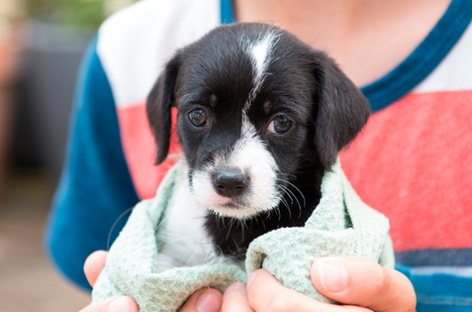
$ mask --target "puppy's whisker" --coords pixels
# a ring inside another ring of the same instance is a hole
[[[232,240],[236,248],[236,252],[235,250],[234,254],[237,254],[237,251],[240,250],[239,244],[236,240],[234,236],[232,239]]]
[[[264,221],[261,215],[260,219],[264,228],[264,231],[266,231],[266,226]]]
[[[290,206],[283,196],[282,195],[281,199],[284,204],[287,208],[289,213],[289,219],[293,218],[292,217]],[[291,197],[286,191],[283,186],[279,185],[278,185],[282,191],[284,191],[287,195],[288,196],[292,199],[292,205],[293,203],[293,199]],[[279,217],[279,222],[280,220],[280,215]]]
[[[279,216],[278,220],[280,223],[281,217],[281,212],[278,204],[274,209],[275,209],[275,213]],[[279,192],[277,195],[277,199],[281,201],[282,201],[282,204],[285,200],[285,206],[287,202],[286,201],[283,195]]]
[[[131,207],[123,212],[116,220],[112,226],[109,232],[108,238],[107,241],[107,249],[109,252],[110,246],[110,242],[112,233],[118,222],[128,213],[134,209],[134,207]]]
[[[227,235],[225,239],[225,241],[227,241],[231,232],[234,222],[235,219],[231,219],[229,230],[228,229]]]
[[[276,179],[284,182],[288,184],[294,188],[296,190],[297,190],[302,197],[303,199],[303,207],[307,206],[306,205],[306,201],[305,197],[298,187],[297,187],[292,183],[288,181],[283,179],[278,178]]]
[[[271,218],[271,214],[269,211],[266,215],[265,221],[266,220],[270,220]]]
[[[216,252],[214,257],[218,257],[219,255],[223,255],[223,251],[221,247],[217,245],[215,245]]]
[[[302,208],[298,199],[292,191],[288,188],[284,186],[280,185],[278,186],[283,187],[283,189],[291,193],[297,202],[299,209],[299,214],[298,219],[302,218],[301,217],[302,212]],[[286,194],[289,196],[290,196],[287,192]],[[293,201],[292,199],[292,203],[293,205]],[[304,206],[305,208],[305,205]]]
[[[219,229],[220,218],[221,220],[220,216],[217,215],[215,219],[216,219],[216,228]]]
[[[297,177],[297,176],[293,174],[283,173],[280,172],[277,174],[282,175],[288,177],[290,177],[294,179],[298,178]]]
[[[298,219],[300,219],[302,211],[302,206],[301,206],[299,201],[297,197],[295,195],[291,190],[287,188],[287,189],[294,197],[297,202],[299,209],[299,215]]]
[[[286,195],[290,198],[291,202],[292,205],[294,202],[292,196],[286,191],[288,191],[290,190],[286,187],[282,185],[276,185],[282,189],[280,190],[283,190]],[[293,195],[295,195],[292,192],[290,193]]]
[[[296,195],[295,197],[295,194],[288,188],[287,187],[287,191],[291,193],[289,194],[292,194],[296,201],[298,205],[300,211],[301,213],[302,208],[298,199]]]
[[[284,200],[286,199],[282,197],[281,199],[284,204],[288,210],[289,212],[289,216],[291,219],[291,211],[290,206],[286,200]],[[281,213],[280,215],[280,209],[279,212],[279,220],[280,222],[280,217]]]
[[[275,209],[276,214],[279,216],[278,220],[280,223],[281,217],[281,212],[279,207],[277,206]]]
[[[154,233],[158,232],[157,231],[160,227],[165,221],[167,218],[166,216],[156,227],[154,230]]]

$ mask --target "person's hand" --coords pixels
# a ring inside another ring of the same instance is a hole
[[[132,298],[125,296],[119,296],[117,297],[109,298],[103,301],[92,304],[81,310],[80,312],[138,312],[138,307],[136,303]],[[109,252],[103,251],[96,251],[89,256],[86,260],[84,266],[84,272],[89,283],[93,287],[100,273],[105,266],[107,256]]]
[[[204,288],[195,292],[187,301],[179,311],[180,312],[216,312],[220,311],[222,300],[222,294],[217,290],[209,288]],[[81,312],[138,312],[138,307],[136,303],[132,298],[125,296],[118,296],[120,297],[109,298],[103,301],[92,304],[80,311]],[[93,287],[100,273],[105,266],[106,258],[109,252],[103,251],[96,251],[88,257],[84,265],[84,271],[88,281],[92,287]]]
[[[311,269],[311,277],[313,284],[320,293],[345,305],[335,305],[319,302],[293,290],[283,287],[273,276],[263,269],[255,271],[248,280],[247,286],[241,283],[234,283],[225,291],[223,303],[222,312],[230,312],[234,311],[243,312],[285,311],[336,312],[346,311],[359,312],[398,312],[415,311],[416,303],[416,296],[412,285],[408,279],[401,273],[392,269],[384,268],[374,262],[368,260],[349,258],[321,258],[314,262]]]

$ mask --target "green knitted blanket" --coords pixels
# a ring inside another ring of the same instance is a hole
[[[177,163],[169,172],[159,188],[156,198],[140,202],[134,209],[126,225],[110,249],[106,264],[96,283],[92,294],[93,302],[120,295],[128,295],[135,299],[139,306],[140,312],[177,311],[190,295],[197,290],[204,287],[213,287],[223,292],[231,283],[238,281],[245,282],[248,276],[255,270],[263,268],[272,274],[285,286],[324,302],[333,302],[316,291],[310,280],[310,268],[313,261],[319,257],[330,256],[359,257],[372,260],[388,267],[394,267],[394,258],[392,244],[388,235],[389,225],[388,219],[362,202],[349,183],[342,170],[338,159],[332,170],[324,174],[321,189],[322,197],[319,204],[303,228],[283,228],[264,234],[253,241],[247,251],[245,272],[235,265],[222,264],[175,268],[156,274],[158,266],[158,253],[162,245],[159,229],[167,203],[173,197],[172,190],[186,176],[181,162]]]

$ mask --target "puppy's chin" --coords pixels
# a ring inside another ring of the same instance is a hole
[[[274,208],[272,207],[265,209],[261,210],[246,206],[237,204],[230,200],[226,203],[212,206],[208,206],[209,210],[215,214],[222,217],[227,217],[236,218],[242,220],[248,219],[258,214],[263,211],[268,211]]]

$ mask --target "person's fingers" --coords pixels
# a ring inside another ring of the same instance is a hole
[[[216,312],[220,311],[222,300],[222,294],[215,289],[205,288],[199,290],[193,294],[179,311],[184,312]],[[84,265],[84,272],[91,286],[93,287],[100,273],[105,266],[107,256],[109,252],[103,251],[96,251],[88,257]],[[129,300],[136,306],[136,310],[126,310],[127,306],[123,306],[122,310],[105,310],[109,307],[107,305],[113,298],[91,305],[83,310],[88,312],[117,311],[115,312],[128,311],[138,311],[136,303],[130,297],[119,297],[122,302],[117,302],[116,307],[122,307],[117,304],[124,303],[124,299]]]
[[[138,312],[138,307],[136,303],[132,298],[124,296],[118,296],[120,297],[115,297],[107,299],[103,301],[92,304],[81,310],[80,312]]]
[[[246,285],[240,282],[237,282],[230,285],[226,290],[223,296],[223,303],[222,307],[221,312],[255,312],[250,306],[247,297]]]
[[[311,277],[313,284],[319,292],[332,299],[345,304],[350,304],[363,306],[378,312],[392,312],[415,311],[416,303],[416,296],[411,282],[401,273],[392,269],[381,267],[378,263],[364,259],[348,258],[327,257],[316,260],[313,264],[311,270]]]
[[[106,260],[108,253],[109,252],[103,251],[96,251],[89,255],[84,264],[84,272],[87,279],[90,285],[93,287],[100,273],[103,269],[105,266]]]
[[[287,312],[291,311],[304,312],[344,312],[348,311],[355,312],[373,312],[365,308],[354,306],[342,306],[324,303],[313,299],[305,295],[283,286],[277,281],[275,277],[263,269],[259,269],[252,274],[248,280],[247,287],[247,296],[251,307],[258,312],[263,312],[267,311],[276,312],[282,311]]]
[[[189,298],[179,311],[180,312],[219,312],[221,307],[223,295],[215,289],[209,288],[204,288],[197,291],[189,297]]]

